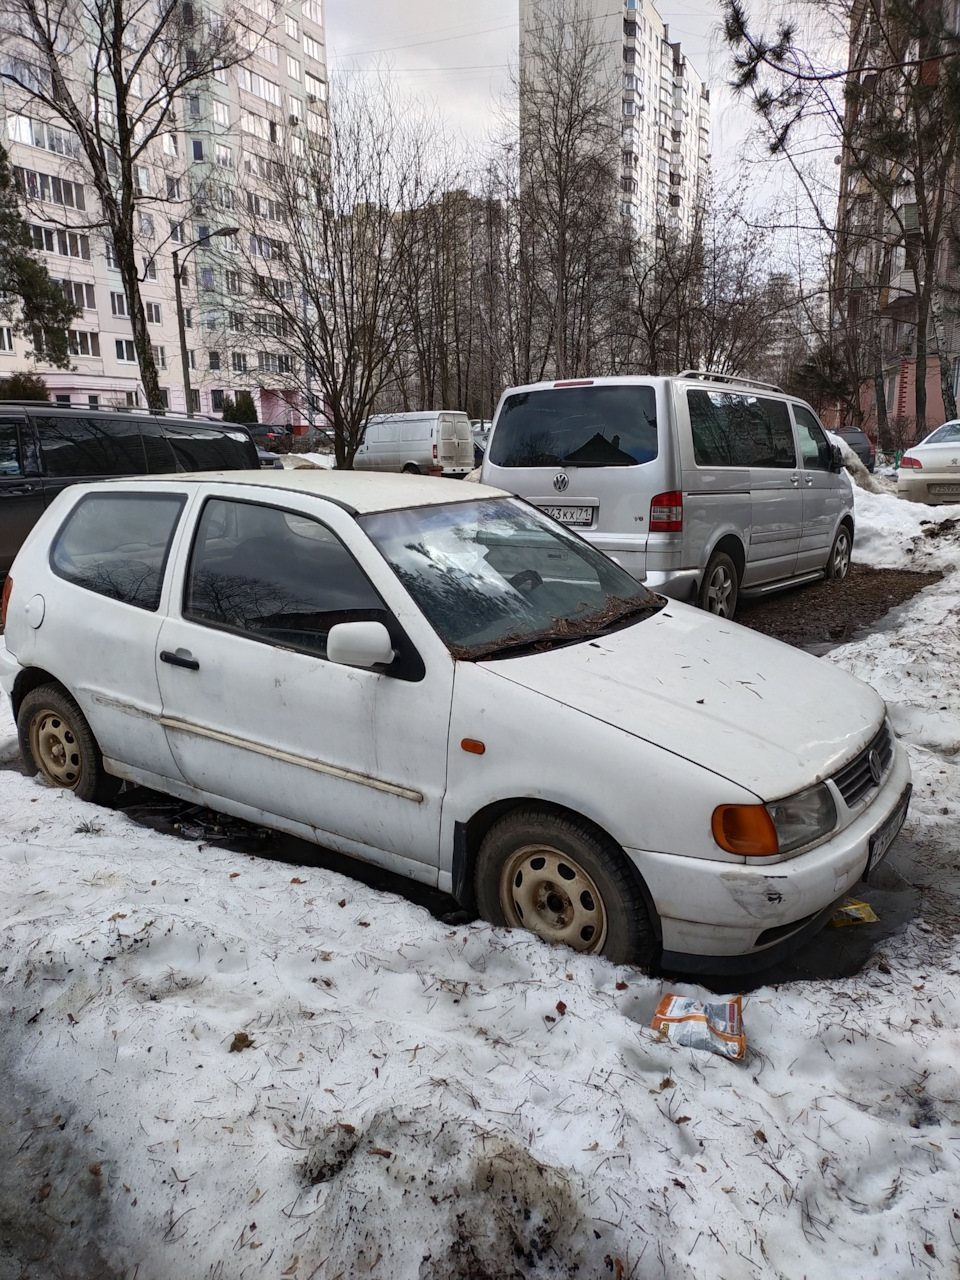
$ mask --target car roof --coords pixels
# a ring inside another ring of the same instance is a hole
[[[482,497],[511,497],[503,490],[473,483],[436,477],[302,467],[268,471],[244,470],[177,473],[165,478],[157,476],[107,480],[106,485],[134,484],[139,488],[144,483],[171,481],[187,484],[214,482],[219,486],[230,485],[238,489],[255,488],[274,490],[278,493],[300,493],[327,499],[357,514],[470,501]]]

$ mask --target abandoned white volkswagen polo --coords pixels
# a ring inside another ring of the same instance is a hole
[[[0,681],[14,704],[25,767],[91,801],[106,802],[126,779],[289,832],[437,885],[494,922],[618,961],[704,972],[761,968],[820,926],[834,903],[883,858],[904,820],[910,790],[908,765],[875,692],[830,664],[650,592],[576,534],[508,494],[439,479],[289,469],[283,472],[202,474],[79,485],[62,492],[29,535],[5,585]]]

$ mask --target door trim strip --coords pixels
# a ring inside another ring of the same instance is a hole
[[[177,732],[188,733],[254,752],[261,755],[365,786],[421,804],[425,798],[422,792],[358,772],[290,753],[242,738],[171,717],[161,716],[160,723],[165,729]]]

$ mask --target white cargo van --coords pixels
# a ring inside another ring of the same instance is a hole
[[[439,467],[446,478],[464,476],[475,467],[470,419],[461,411],[435,411],[373,415],[367,419],[363,442],[355,455],[354,468],[428,475],[432,469]]]
[[[842,468],[839,449],[831,444],[811,407],[771,386],[721,375],[689,371],[674,377],[622,377],[543,383],[508,389],[500,400],[482,467],[482,482],[520,495],[579,532],[655,590],[732,618],[740,591],[755,593],[825,576],[843,579],[848,572],[854,533],[852,485]]]

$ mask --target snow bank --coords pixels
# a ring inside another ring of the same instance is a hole
[[[957,944],[960,683],[958,585],[953,575],[898,611],[893,625],[828,657],[878,685],[908,743],[917,792],[908,824],[888,863],[921,887],[923,916],[896,935],[856,978],[764,987],[743,999],[749,1054],[740,1064],[659,1041],[648,1023],[664,990],[706,995],[697,985],[669,984],[480,924],[446,926],[411,904],[324,869],[295,867],[160,835],[11,772],[1,772],[0,1131],[0,1275],[76,1277],[338,1277],[636,1277],[643,1280],[895,1280],[956,1275],[960,1157],[960,948]],[[877,561],[922,538],[923,509],[857,492],[858,540]],[[6,706],[0,712],[0,761],[12,757],[14,728]]]

